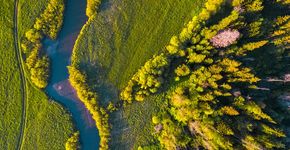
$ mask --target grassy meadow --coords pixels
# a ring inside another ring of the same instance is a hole
[[[13,15],[14,5],[13,1],[3,1],[0,10],[2,14],[0,17],[0,42],[1,40],[0,49],[0,109],[1,114],[0,117],[0,145],[1,149],[15,149],[18,137],[19,136],[22,107],[21,98],[22,98],[21,91],[20,73],[17,65],[15,49],[14,50],[13,27]]]
[[[18,15],[19,17],[19,25],[18,29],[19,35],[20,37],[24,36],[25,32],[32,27],[34,23],[36,18],[40,15],[47,5],[49,1],[50,0],[29,0],[29,2],[28,2],[25,0],[19,0],[19,10],[20,10]]]
[[[27,104],[26,125],[23,138],[22,149],[28,149],[26,150],[35,149],[65,149],[65,143],[70,136],[73,132],[73,124],[70,116],[66,110],[59,104],[50,99],[41,91],[35,88],[31,85],[29,85],[28,95],[29,99]]]
[[[75,58],[81,60],[87,68],[98,66],[102,68],[106,73],[102,73],[108,80],[111,83],[119,89],[123,87],[131,77],[134,72],[147,60],[154,54],[161,50],[168,42],[171,36],[179,32],[184,25],[198,10],[202,4],[203,1],[199,0],[183,0],[178,2],[171,0],[156,1],[152,0],[145,0],[133,2],[128,0],[120,2],[116,0],[114,1],[106,1],[101,4],[101,8],[98,14],[86,27],[81,34],[75,47]]]
[[[24,133],[22,147],[24,149],[48,149],[46,148],[55,149],[64,149],[65,143],[66,141],[73,132],[73,124],[67,111],[59,104],[48,98],[44,92],[38,89],[28,81],[28,98],[26,118],[26,127]],[[34,23],[36,18],[40,15],[45,8],[49,1],[50,0],[33,0],[28,3],[24,0],[20,0],[19,7],[19,38],[20,40],[27,30],[31,28]],[[44,140],[48,138],[50,140]]]
[[[0,46],[1,51],[0,56],[0,109],[1,113],[0,118],[0,145],[1,149],[15,149],[17,144],[20,133],[20,128],[22,113],[22,111],[26,111],[25,125],[22,142],[22,149],[64,149],[65,143],[66,141],[73,132],[73,124],[67,111],[63,109],[60,105],[48,99],[48,98],[43,91],[37,89],[28,82],[27,81],[28,87],[26,94],[27,98],[25,110],[22,110],[22,100],[20,75],[15,52],[13,34],[13,23],[14,1],[5,1],[0,9],[2,13],[0,17],[0,40],[3,41]],[[19,36],[24,34],[25,30],[29,29],[34,22],[34,20],[44,8],[47,1],[28,1],[20,0],[19,30],[20,30]]]
[[[88,75],[89,83],[97,91],[101,98],[101,104],[106,105],[108,101],[118,99],[118,92],[124,87],[135,72],[150,58],[164,48],[172,36],[180,32],[180,31],[193,15],[197,14],[203,3],[203,0],[183,0],[179,1],[169,0],[160,0],[162,1],[149,0],[133,1],[125,0],[121,2],[117,0],[106,1],[101,4],[101,9],[97,16],[93,18],[86,24],[78,38],[74,49],[73,60],[81,63],[81,69]],[[142,104],[132,104],[119,111],[115,112],[110,115],[110,121],[113,127],[111,132],[112,136],[111,145],[111,149],[121,149],[136,148],[141,145],[142,146],[147,145],[154,142],[150,133],[151,127],[150,125],[152,114],[158,111],[162,108],[162,102],[163,94],[148,97]]]

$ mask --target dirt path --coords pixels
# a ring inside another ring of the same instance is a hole
[[[19,135],[16,149],[19,150],[21,149],[22,145],[23,138],[25,126],[26,120],[26,109],[27,91],[27,85],[25,75],[23,62],[20,49],[19,49],[18,30],[18,6],[19,0],[15,0],[14,3],[14,19],[13,17],[14,25],[14,45],[16,52],[18,64],[18,66],[20,73],[21,82],[22,104],[22,114],[20,126],[20,133]]]

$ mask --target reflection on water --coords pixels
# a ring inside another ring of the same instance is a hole
[[[46,51],[46,53],[48,56],[52,56],[55,55],[57,49],[59,44],[59,43],[58,39],[57,41],[53,41],[49,39],[45,39],[44,42],[43,41],[45,47],[44,47]]]
[[[59,82],[52,85],[54,89],[57,93],[59,95],[67,99],[68,100],[74,101],[78,106],[78,110],[83,114],[81,114],[83,119],[84,119],[87,126],[88,127],[94,127],[94,121],[90,115],[89,111],[86,109],[85,108],[83,104],[82,104],[77,96],[76,90],[73,88],[68,80],[64,80],[64,81]]]
[[[68,80],[68,73],[67,66],[70,65],[70,59],[73,47],[76,39],[82,27],[85,23],[87,19],[85,14],[86,2],[85,0],[67,0],[66,3],[66,7],[64,16],[64,23],[61,31],[57,39],[53,41],[48,39],[44,39],[44,48],[51,61],[51,76],[49,84],[46,89],[47,94],[58,102],[62,104],[72,115],[72,117],[78,131],[80,131],[80,140],[82,145],[82,149],[87,150],[98,149],[99,141],[98,131],[97,130],[94,122],[91,116],[87,110],[77,97],[75,90],[71,86]]]

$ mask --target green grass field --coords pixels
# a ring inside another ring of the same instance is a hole
[[[147,60],[154,54],[161,50],[168,42],[171,36],[179,32],[184,25],[198,10],[202,4],[203,1],[199,0],[184,0],[180,1],[166,0],[159,1],[149,0],[138,1],[134,2],[127,0],[121,3],[117,1],[109,2],[103,2],[101,6],[101,11],[86,28],[78,40],[78,44],[74,47],[77,49],[76,54],[77,59],[81,60],[89,67],[95,64],[102,67],[108,74],[103,75],[107,77],[109,81],[119,88],[123,88],[134,72]]]
[[[21,85],[19,69],[17,65],[16,52],[14,47],[13,30],[14,1],[5,1],[0,9],[2,13],[0,17],[0,26],[1,24],[0,33],[0,40],[3,41],[0,46],[1,51],[0,56],[0,109],[1,113],[0,117],[0,145],[1,149],[15,149],[17,145],[19,134],[20,136],[20,128],[22,113],[22,102]],[[64,145],[66,141],[73,132],[73,125],[69,114],[58,104],[49,100],[43,92],[33,87],[28,82],[28,89],[26,93],[28,100],[26,103],[26,120],[22,142],[22,149],[64,149]],[[31,1],[28,3],[27,1],[21,0],[20,4],[22,3],[21,11],[19,27],[22,35],[32,25],[34,20],[46,4],[46,1]],[[27,17],[25,12],[29,12]]]
[[[1,83],[0,90],[0,113],[1,111],[0,120],[0,145],[1,149],[15,149],[20,130],[21,110],[22,112],[21,101],[21,89],[20,74],[17,65],[16,56],[14,48],[13,33],[13,10],[14,8],[13,1],[5,1],[0,8],[2,14],[0,17],[0,38],[1,42],[0,47],[0,85]]]
[[[18,28],[19,36],[22,37],[25,33],[26,31],[32,27],[34,23],[36,18],[39,17],[39,16],[45,8],[49,1],[50,0],[31,0],[28,2],[24,0],[19,0],[19,30]]]
[[[28,95],[29,99],[27,109],[27,119],[26,126],[23,139],[23,148],[28,150],[33,149],[64,149],[65,143],[70,136],[73,132],[73,125],[69,114],[57,103],[52,100],[49,100],[43,92],[29,85],[29,91]]]
[[[119,102],[119,92],[125,87],[132,76],[147,60],[164,49],[173,35],[178,34],[188,21],[199,12],[202,7],[205,0],[138,0],[134,1],[130,0],[102,0],[98,14],[90,19],[81,32],[74,47],[72,62],[80,62],[81,71],[85,73],[88,77],[88,83],[91,87],[100,97],[100,103],[102,107],[106,107],[109,101]],[[21,73],[19,69],[13,36],[14,30],[14,22],[13,18],[14,8],[14,1],[2,1],[0,20],[0,112],[0,149],[11,150],[17,148],[19,137],[22,142],[21,149],[27,150],[36,149],[44,150],[49,149],[65,149],[65,144],[68,138],[74,133],[74,129],[70,114],[59,104],[48,98],[46,94],[41,90],[36,88],[30,81],[30,77],[25,77],[28,89],[24,91],[26,98],[26,107],[22,108],[23,97],[21,77]],[[146,97],[143,102],[129,104],[110,114],[109,120],[112,127],[111,134],[110,149],[117,150],[137,149],[140,146],[146,146],[159,143],[158,141],[154,141],[151,120],[152,116],[165,109],[167,106],[164,102],[166,92],[159,93]],[[50,0],[19,0],[19,19],[18,30],[19,40],[21,40],[27,30],[32,27],[36,19],[42,12]],[[263,79],[268,77],[268,75],[281,77],[285,72],[289,72],[288,68],[289,64],[279,64],[283,61],[276,59],[272,66],[271,64],[278,55],[274,57],[271,49],[263,52],[254,52],[251,56],[266,63],[261,67],[257,61],[253,61],[254,65],[250,63],[248,65],[253,67]],[[282,91],[289,91],[289,85],[284,84],[283,89],[276,89],[277,95],[281,95]],[[169,83],[162,88],[171,87],[173,90],[175,85]],[[21,121],[23,112],[26,114],[24,123]],[[272,67],[279,71],[281,72],[271,72]],[[22,125],[24,125],[24,131],[20,137]],[[286,116],[290,113],[289,112],[280,112]],[[285,122],[290,120],[287,116]],[[264,61],[268,59],[272,61]]]
[[[121,2],[115,0],[111,2],[103,2],[100,11],[97,16],[86,25],[82,31],[75,46],[73,59],[80,62],[82,68],[90,78],[89,82],[96,90],[100,96],[103,103],[108,100],[116,100],[118,96],[118,91],[123,88],[134,73],[150,58],[164,48],[172,36],[180,32],[183,27],[199,10],[203,4],[203,0],[180,0],[182,1],[166,0],[158,1],[152,0],[132,1],[126,0]],[[153,142],[150,133],[151,128],[150,123],[152,114],[160,110],[163,95],[156,95],[146,99],[142,104],[132,104],[119,111],[113,113],[110,117],[113,127],[112,132],[111,149],[121,149],[136,148],[141,145],[142,146],[147,145]]]

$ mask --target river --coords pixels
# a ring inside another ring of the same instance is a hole
[[[51,62],[51,77],[48,85],[45,90],[49,97],[61,104],[66,109],[71,113],[73,121],[77,130],[80,132],[81,149],[85,150],[89,150],[98,149],[99,141],[98,131],[92,118],[82,103],[78,99],[73,88],[70,85],[68,81],[68,71],[67,66],[69,66],[73,47],[79,33],[82,27],[88,19],[85,14],[86,4],[86,0],[66,0],[63,26],[61,30],[57,39],[53,41],[48,39],[44,40],[44,48],[50,58]]]

